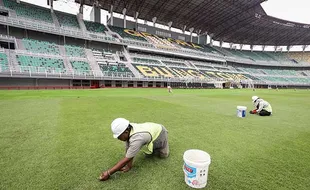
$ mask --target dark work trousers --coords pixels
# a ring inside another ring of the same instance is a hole
[[[271,114],[272,113],[265,110],[261,110],[259,113],[260,116],[270,116]]]

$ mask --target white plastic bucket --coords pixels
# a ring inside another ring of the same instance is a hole
[[[204,188],[207,184],[208,172],[209,166],[211,162],[211,159],[209,154],[201,150],[193,149],[192,149],[185,151],[185,152],[183,156],[184,162],[183,169],[185,176],[185,183],[189,186],[195,188]]]
[[[243,106],[237,106],[237,117],[239,117],[244,118],[246,115],[246,111],[247,107]]]

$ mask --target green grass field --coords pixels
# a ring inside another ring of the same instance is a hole
[[[304,90],[258,90],[254,92],[250,90],[174,90],[174,94],[168,94],[166,89],[102,89],[100,90],[21,91],[0,91],[0,189],[162,189],[189,189],[184,181],[183,164],[183,153],[188,149],[196,148],[208,152],[211,156],[212,162],[210,166],[207,189],[218,190],[226,189],[245,190],[257,189],[261,190],[296,189],[301,190],[310,188],[310,91]],[[124,117],[134,122],[145,122],[150,121],[163,124],[169,131],[170,157],[166,159],[152,158],[147,158],[141,153],[134,159],[134,168],[127,173],[117,173],[109,180],[105,182],[98,182],[98,177],[102,171],[111,167],[124,156],[124,144],[120,141],[113,139],[110,127],[111,121],[118,117]],[[271,102],[274,112],[272,117],[261,117],[253,115],[248,115],[243,119],[236,117],[236,105],[243,105],[252,109],[251,95],[257,95]]]

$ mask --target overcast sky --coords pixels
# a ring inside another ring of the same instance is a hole
[[[286,20],[310,24],[310,0],[269,0],[266,2],[262,3],[262,5],[264,9],[268,15],[272,16]]]
[[[302,23],[310,24],[310,0],[269,0],[261,4],[263,7],[267,14],[271,16],[286,20]],[[54,2],[54,9],[57,10],[74,14],[78,14],[79,6],[72,0],[59,0]],[[46,0],[20,0],[22,1],[38,5],[45,7],[49,7],[46,4]],[[89,21],[90,15],[91,7],[84,6],[84,19]],[[106,18],[107,12],[103,10],[101,19],[104,24],[106,24]],[[293,49],[297,50],[296,48]]]

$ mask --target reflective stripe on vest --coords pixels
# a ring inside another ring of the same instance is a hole
[[[152,123],[148,122],[148,123],[137,124],[135,123],[131,123],[129,124],[133,127],[132,128],[130,132],[130,137],[135,134],[145,132],[150,134],[151,136],[151,140],[149,143],[144,146],[142,150],[147,154],[152,154],[153,152],[153,143],[157,138],[160,134],[162,130],[162,125],[154,123]]]

